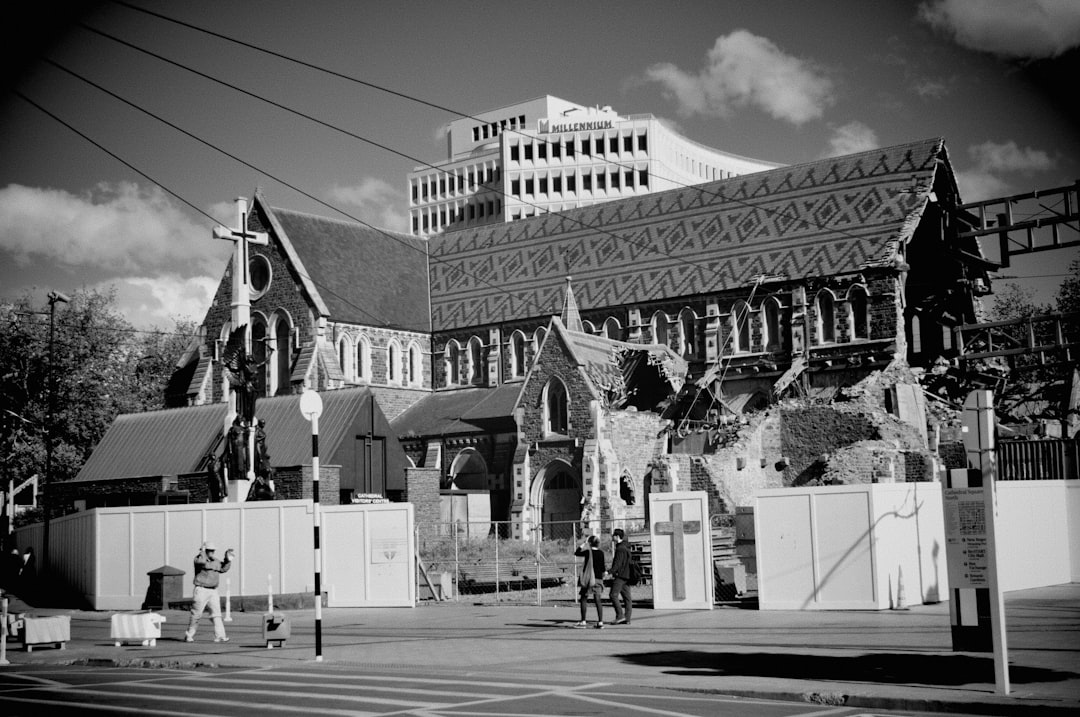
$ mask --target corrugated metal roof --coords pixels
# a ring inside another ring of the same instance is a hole
[[[198,464],[222,432],[227,409],[224,403],[118,416],[97,446],[74,480],[87,481],[133,477],[174,475],[195,471]]]
[[[226,403],[213,404],[118,416],[74,480],[87,481],[178,474],[196,471],[200,462],[223,431],[227,410]],[[257,417],[266,421],[267,449],[274,466],[304,465],[311,462],[311,425],[299,411],[299,395],[258,399],[256,407]],[[320,455],[328,459],[336,453],[360,411],[370,410],[371,390],[364,388],[320,392],[324,409],[319,421]]]
[[[435,436],[474,433],[478,430],[493,432],[512,432],[517,429],[513,417],[513,409],[522,386],[521,382],[501,385],[493,388],[484,387],[460,389],[436,392],[419,401],[394,419],[391,424],[397,436],[404,439],[406,433],[411,436]]]

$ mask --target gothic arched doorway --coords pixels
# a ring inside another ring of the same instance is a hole
[[[575,535],[575,526],[581,515],[582,486],[580,477],[575,469],[564,461],[558,460],[547,465],[534,482],[532,499],[541,524],[543,539],[573,539]]]
[[[452,463],[449,479],[449,488],[459,490],[488,490],[488,471],[486,462],[483,458],[475,449],[468,448],[461,451]]]

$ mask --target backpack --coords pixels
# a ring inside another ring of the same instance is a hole
[[[633,586],[637,585],[641,582],[643,575],[641,568],[636,558],[631,558],[629,562],[630,576],[626,584]]]

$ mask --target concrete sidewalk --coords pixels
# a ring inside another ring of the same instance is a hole
[[[996,695],[992,654],[952,652],[947,602],[900,611],[840,612],[763,611],[724,607],[708,611],[664,611],[636,608],[631,626],[607,626],[604,630],[571,628],[579,618],[577,605],[537,606],[478,605],[468,602],[423,603],[417,608],[325,609],[321,623],[323,665],[402,674],[598,680],[675,689],[873,708],[1006,715],[1080,714],[1080,583],[1006,593],[1011,695]],[[214,644],[208,616],[203,618],[195,644],[181,641],[188,617],[184,611],[160,611],[167,619],[156,647],[115,646],[109,636],[111,613],[29,608],[15,599],[10,611],[40,615],[70,614],[73,638],[64,650],[38,648],[27,654],[18,642],[7,646],[8,671],[26,664],[74,664],[251,667],[315,664],[314,610],[287,611],[292,635],[282,648],[267,649],[262,639],[262,614],[236,611],[226,625],[231,642]],[[613,611],[605,605],[605,617],[613,620]]]

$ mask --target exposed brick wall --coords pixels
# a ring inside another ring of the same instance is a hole
[[[278,499],[284,500],[301,499],[311,500],[313,498],[312,469],[311,465],[300,466],[276,469],[275,484]],[[332,465],[319,464],[319,478],[320,503],[331,505],[340,504],[340,466]]]
[[[440,472],[437,468],[410,468],[406,469],[406,488],[403,500],[412,504],[414,508],[414,519],[415,523],[421,531],[421,537],[433,537],[438,528],[438,524],[441,520],[441,501],[439,488]]]
[[[398,388],[374,386],[369,386],[387,420],[392,421],[398,416],[418,401],[430,393],[426,390],[414,388]]]
[[[622,411],[612,411],[604,415],[605,426],[603,434],[609,441],[614,451],[619,458],[621,471],[629,474],[634,481],[638,496],[644,495],[644,481],[654,457],[662,453],[665,445],[665,438],[658,437],[663,423],[658,415],[650,412]]]
[[[782,427],[780,415],[774,410],[752,416],[748,425],[740,432],[738,444],[717,449],[713,454],[702,456],[702,466],[717,487],[718,493],[724,502],[724,512],[733,512],[736,506],[752,506],[754,502],[754,493],[757,489],[783,487],[783,468],[779,463],[784,454],[782,450]]]

